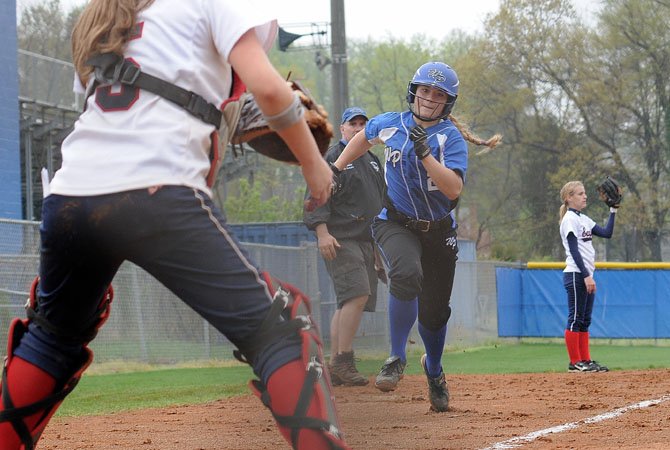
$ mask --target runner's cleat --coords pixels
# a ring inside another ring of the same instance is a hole
[[[390,356],[385,362],[376,378],[375,387],[384,392],[394,391],[398,383],[403,377],[403,373],[406,366],[406,362],[404,362],[397,356]]]

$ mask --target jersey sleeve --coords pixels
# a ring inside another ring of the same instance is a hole
[[[560,227],[560,233],[562,237],[567,239],[568,235],[571,233],[575,235],[575,237],[579,237],[578,223],[574,214],[566,213],[566,214],[561,222]]]
[[[383,144],[388,139],[393,136],[398,129],[399,120],[398,119],[399,113],[387,112],[374,117],[366,123],[365,132],[366,139],[373,144]]]
[[[438,135],[438,142],[442,148],[441,161],[444,166],[459,173],[464,181],[468,166],[468,149],[467,144],[458,130],[454,129],[447,135]]]
[[[261,44],[266,51],[270,49],[276,37],[278,26],[275,18],[270,15],[266,8],[261,7],[251,0],[242,1],[220,0],[209,0],[207,4],[207,14],[210,18],[212,37],[219,53],[227,60],[232,49],[242,35],[251,29],[255,29],[256,34]]]

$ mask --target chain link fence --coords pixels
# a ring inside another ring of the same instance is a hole
[[[80,111],[83,104],[83,95],[73,93],[74,65],[70,62],[61,60],[25,50],[18,49],[18,65],[20,85],[20,90],[19,94],[21,98],[69,110]]]
[[[164,364],[232,359],[233,346],[221,334],[142,269],[126,261],[121,267],[113,282],[115,294],[110,317],[91,346],[96,356],[96,362],[122,361]],[[480,345],[497,339],[497,322],[495,268],[497,263],[459,261],[452,298],[453,313],[449,323],[447,344],[458,348]],[[24,306],[29,294],[29,288],[38,271],[39,263],[39,222],[0,219],[0,336],[4,341],[11,320],[15,317],[25,317]],[[249,243],[244,244],[257,264],[282,279],[299,287],[313,300],[315,319],[329,349],[328,334],[330,320],[336,308],[335,297],[315,244],[306,242],[296,247]],[[355,343],[357,354],[384,355],[388,350],[389,342],[387,316],[388,290],[380,283],[376,313],[365,312]],[[409,347],[423,348],[416,329],[412,332]]]

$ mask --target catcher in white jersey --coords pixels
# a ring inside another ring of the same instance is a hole
[[[591,372],[608,371],[607,367],[591,359],[589,345],[589,332],[596,289],[596,283],[593,276],[595,269],[595,250],[592,243],[592,236],[610,238],[613,233],[616,212],[618,205],[610,207],[610,214],[606,227],[602,227],[582,212],[588,202],[584,186],[581,181],[570,181],[563,186],[560,192],[562,203],[559,213],[560,217],[560,234],[566,254],[566,267],[564,271],[564,286],[567,293],[569,313],[564,337],[570,361],[568,368],[569,372]]]
[[[277,21],[262,15],[263,9],[248,1],[214,0],[90,0],[79,19],[71,36],[77,88],[88,92],[85,110],[62,145],[63,163],[53,179],[42,210],[40,274],[31,288],[27,320],[14,319],[9,334],[0,408],[0,447],[4,450],[32,450],[53,414],[93,359],[88,345],[111,312],[112,280],[122,262],[130,260],[155,277],[238,346],[237,356],[251,365],[258,378],[252,386],[277,420],[281,432],[294,448],[309,449],[347,448],[340,431],[318,335],[311,321],[308,299],[298,290],[260,271],[228,230],[224,215],[212,203],[206,180],[210,167],[209,155],[221,117],[219,109],[231,93],[237,75],[254,96],[268,123],[286,142],[298,159],[316,206],[326,203],[330,195],[333,177],[303,119],[299,100],[272,66],[265,53],[275,39]]]

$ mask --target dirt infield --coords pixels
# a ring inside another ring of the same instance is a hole
[[[342,423],[349,444],[357,450],[406,449],[483,449],[487,448],[558,449],[632,449],[657,450],[670,448],[670,369],[641,371],[617,371],[606,373],[578,373],[447,376],[452,398],[450,411],[440,414],[429,411],[425,379],[420,376],[406,376],[394,393],[381,393],[373,387],[334,388]],[[272,418],[255,397],[249,395],[199,405],[147,410],[103,416],[54,419],[45,432],[38,448],[42,450],[77,450],[81,449],[120,450],[247,450],[288,448],[274,427]],[[524,442],[513,442],[519,447],[505,446],[499,443],[518,437],[527,437]],[[546,430],[556,427],[554,434]]]

